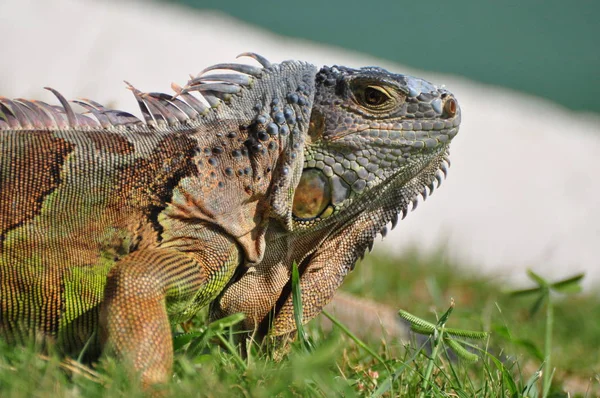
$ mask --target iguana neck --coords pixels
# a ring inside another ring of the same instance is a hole
[[[161,225],[171,232],[162,239],[170,241],[185,238],[185,229],[171,227],[172,223],[203,221],[220,228],[235,239],[243,249],[246,263],[257,263],[263,259],[265,247],[265,236],[269,219],[276,219],[287,228],[291,228],[291,207],[293,191],[302,173],[304,138],[307,134],[314,91],[315,67],[304,63],[285,62],[278,65],[266,67],[252,85],[211,111],[199,122],[192,122],[184,128],[169,127],[184,131],[188,128],[189,137],[195,140],[197,148],[191,160],[195,170],[177,184],[166,208],[159,218]]]

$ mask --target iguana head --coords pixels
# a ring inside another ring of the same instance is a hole
[[[420,194],[427,195],[427,188],[431,186],[436,172],[443,164],[450,140],[457,134],[460,121],[460,111],[453,95],[443,88],[439,88],[424,80],[404,75],[394,74],[377,67],[354,69],[342,67],[323,67],[316,76],[315,95],[308,135],[304,150],[304,167],[300,181],[296,189],[292,210],[295,229],[315,229],[333,222],[349,221],[366,208],[383,205],[382,200],[388,201],[387,206],[395,207],[395,214],[405,211],[410,201]]]
[[[387,222],[395,225],[399,213],[405,214],[410,206],[414,207],[419,196],[426,197],[441,180],[446,171],[448,144],[457,133],[460,122],[460,110],[456,100],[451,93],[424,80],[390,72],[374,67],[355,69],[334,66],[324,67],[315,73],[311,95],[306,98],[309,123],[303,126],[302,136],[292,143],[294,148],[303,147],[302,157],[291,163],[290,173],[294,177],[281,180],[294,182],[288,186],[291,191],[279,190],[275,173],[271,201],[272,218],[266,230],[264,257],[258,262],[240,270],[212,307],[213,318],[242,311],[247,315],[246,326],[280,338],[295,330],[291,293],[290,268],[295,261],[300,268],[304,323],[315,316],[330,299],[356,261],[372,243],[377,233],[385,234]],[[293,93],[286,97],[287,103],[296,105]]]

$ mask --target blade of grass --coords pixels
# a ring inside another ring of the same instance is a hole
[[[297,263],[294,261],[292,265],[292,300],[294,312],[294,317],[298,334],[298,339],[305,350],[310,350],[310,344],[307,339],[303,324],[303,313],[302,298],[300,284],[300,280],[298,268]]]
[[[581,292],[582,288],[579,283],[584,277],[586,273],[581,273],[557,282],[551,283],[550,286],[555,291],[563,293],[577,293]]]
[[[549,394],[553,372],[551,363],[552,343],[552,338],[554,318],[554,310],[552,300],[548,291],[546,310],[546,320],[545,341],[544,346],[545,356],[543,376],[543,398],[546,398]]]
[[[444,339],[445,325],[446,322],[453,310],[455,304],[453,299],[451,299],[451,303],[449,308],[440,318],[435,328],[435,330],[433,342],[434,346],[432,354],[429,360],[423,380],[422,387],[422,391],[421,396],[424,396],[425,392],[430,385],[430,379],[433,371],[433,367],[435,363],[436,358],[438,357],[438,353]]]
[[[238,366],[238,367],[244,371],[248,370],[247,369],[247,365],[243,359],[242,359],[237,350],[231,343],[231,342],[223,337],[222,333],[217,333],[216,335],[217,337],[220,341],[227,349],[230,353],[234,361]]]

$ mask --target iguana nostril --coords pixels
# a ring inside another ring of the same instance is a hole
[[[454,117],[456,114],[457,110],[457,106],[456,101],[454,98],[450,97],[445,101],[444,107],[444,111],[446,116],[450,117]]]

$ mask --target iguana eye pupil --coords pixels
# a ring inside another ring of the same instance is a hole
[[[364,91],[364,97],[365,103],[369,105],[376,106],[381,105],[386,102],[390,98],[383,92],[373,87],[367,87]]]
[[[313,219],[322,214],[331,201],[331,187],[328,179],[319,169],[306,169],[303,173],[296,189],[292,207],[292,213],[297,218],[305,220]]]

